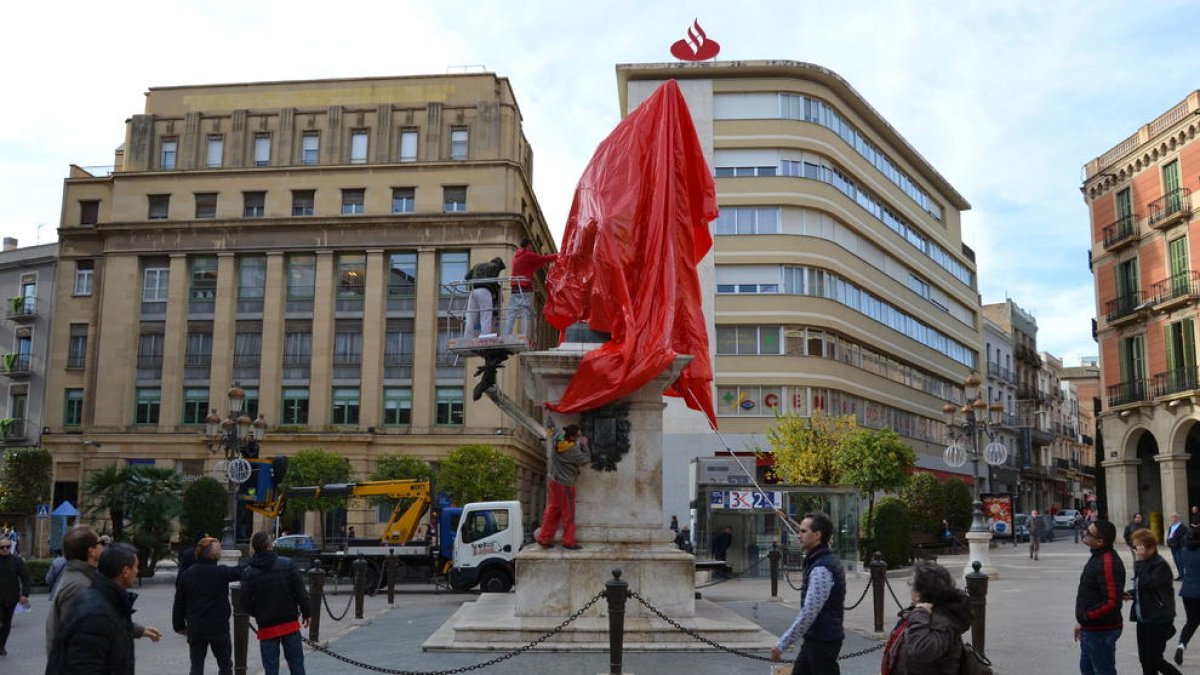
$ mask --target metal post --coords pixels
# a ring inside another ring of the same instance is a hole
[[[319,635],[324,582],[326,574],[317,559],[308,573],[310,581],[309,595],[311,615],[309,630],[309,639],[315,642],[319,642]]]
[[[608,605],[610,649],[610,675],[621,675],[623,663],[623,639],[625,608],[628,595],[628,584],[621,579],[622,572],[621,568],[613,568],[612,573],[613,579],[605,582],[605,592]]]
[[[877,551],[873,555],[872,560],[869,564],[870,572],[870,580],[873,590],[874,616],[874,632],[882,632],[884,624],[885,591],[887,563],[882,558],[881,552]]]
[[[778,580],[781,555],[776,543],[772,543],[772,548],[768,555],[770,568],[771,596],[773,598],[779,597],[778,588]]]
[[[980,572],[981,567],[980,562],[976,561],[971,564],[975,571],[966,575],[967,590],[970,600],[973,618],[972,623],[972,645],[978,653],[986,655],[985,644],[986,622],[986,598],[989,579],[988,575]]]
[[[394,604],[396,575],[397,569],[397,559],[393,550],[389,550],[389,553],[385,563],[387,579],[387,600],[389,605]]]
[[[233,643],[234,671],[235,675],[246,675],[247,671],[248,650],[249,618],[242,604],[242,593],[241,582],[232,582],[230,586],[230,599],[233,611]]]
[[[355,619],[363,619],[365,584],[367,561],[360,555],[352,564],[354,580],[354,591]]]

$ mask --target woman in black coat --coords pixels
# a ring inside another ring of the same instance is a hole
[[[1174,576],[1168,563],[1158,554],[1156,534],[1147,529],[1139,529],[1130,534],[1135,556],[1133,586],[1126,594],[1126,599],[1132,601],[1130,619],[1136,623],[1137,644],[1139,661],[1144,675],[1163,673],[1170,675],[1180,675],[1180,671],[1163,658],[1167,642],[1174,633],[1175,605]]]
[[[903,611],[883,656],[882,671],[883,675],[956,675],[959,671],[959,664],[962,654],[962,635],[971,625],[972,613],[967,595],[956,587],[948,571],[935,563],[919,560],[913,565],[912,605]]]

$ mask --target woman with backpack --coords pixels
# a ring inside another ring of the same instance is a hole
[[[962,634],[971,627],[972,614],[967,594],[956,587],[950,573],[943,567],[931,562],[919,561],[913,565],[912,605],[900,613],[900,618],[887,643],[882,660],[882,675],[954,675],[958,673],[963,655]]]

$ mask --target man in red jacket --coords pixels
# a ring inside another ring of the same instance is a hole
[[[534,289],[533,277],[539,269],[557,259],[557,254],[540,255],[533,248],[532,239],[526,238],[521,241],[520,248],[515,252],[512,263],[511,294],[509,306],[504,325],[503,334],[512,335],[514,324],[518,313],[522,318],[522,329],[525,334],[530,334],[532,302]]]
[[[1090,524],[1084,534],[1084,542],[1091,550],[1091,556],[1081,575],[1076,600],[1074,637],[1080,644],[1080,670],[1083,675],[1116,675],[1115,648],[1123,628],[1121,609],[1126,576],[1124,565],[1113,548],[1117,528],[1109,521],[1105,520]]]

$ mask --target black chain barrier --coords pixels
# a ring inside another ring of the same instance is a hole
[[[354,599],[354,595],[352,594],[348,597],[346,606],[340,616],[334,616],[334,614],[328,603],[328,594],[323,593],[322,598],[327,614],[331,620],[338,622],[345,618],[349,611],[351,604]]]
[[[532,642],[517,649],[485,662],[473,665],[448,670],[434,671],[416,671],[391,669],[358,661],[337,653],[322,645],[303,637],[303,642],[316,651],[320,652],[349,665],[371,671],[393,675],[451,675],[478,670],[489,667],[526,652],[532,649],[551,637],[559,633],[583,614],[602,598],[606,597],[606,593],[601,591],[578,610],[555,628],[541,636]]]
[[[895,602],[899,610],[903,611],[907,606],[901,603],[895,593],[891,586],[890,581],[888,581],[886,575],[884,578],[886,586],[891,596]]]
[[[683,626],[669,617],[652,605],[644,598],[634,591],[630,590],[627,594],[652,613],[672,627],[697,641],[704,643],[719,650],[738,656],[758,661],[773,662],[770,657],[748,652],[723,645]],[[875,645],[855,652],[839,655],[838,660],[844,660],[856,657],[882,649],[884,645],[883,641]],[[781,660],[780,663],[795,663],[794,659],[789,660]]]
[[[868,578],[868,583],[857,601],[853,604],[849,606],[846,606],[842,609],[849,611],[857,608],[861,604],[872,585],[872,579]],[[790,580],[787,573],[787,568],[784,568],[784,577],[789,587],[796,591],[800,591],[802,589],[795,586]]]
[[[758,567],[765,561],[769,560],[767,556],[763,556],[746,568],[727,577],[722,578],[718,580],[695,586],[696,589],[707,588],[736,579],[754,570]]]

